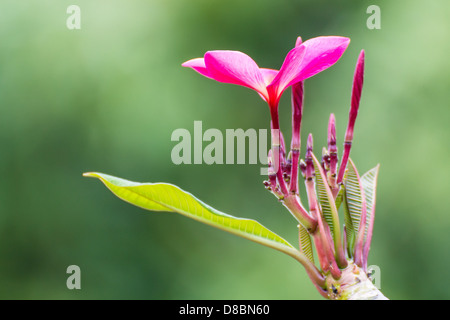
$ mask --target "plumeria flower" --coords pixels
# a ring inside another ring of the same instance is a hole
[[[350,39],[345,37],[333,36],[323,36],[310,39],[304,42],[298,37],[294,48],[288,52],[280,70],[260,68],[253,59],[240,51],[220,50],[206,52],[203,58],[198,58],[187,61],[182,66],[191,68],[204,76],[220,82],[234,84],[248,87],[256,91],[269,105],[271,118],[273,162],[282,193],[287,194],[288,190],[282,176],[281,164],[283,163],[283,157],[280,151],[280,132],[278,112],[278,105],[282,94],[288,87],[298,84],[335,64],[340,58],[349,45]]]
[[[191,68],[205,76],[220,82],[234,84],[248,87],[256,91],[268,104],[271,110],[272,115],[277,112],[279,100],[283,92],[290,86],[311,77],[335,64],[345,51],[350,41],[348,38],[335,36],[324,36],[310,39],[302,43],[298,41],[296,47],[289,51],[279,71],[277,70],[264,68],[260,68],[252,58],[245,54],[238,51],[220,50],[206,52],[203,58],[198,58],[190,60],[182,64],[182,66]]]

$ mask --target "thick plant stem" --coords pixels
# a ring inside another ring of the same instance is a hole
[[[298,261],[302,264],[311,280],[316,287],[319,291],[321,294],[324,289],[326,285],[325,278],[322,274],[312,262],[310,262],[308,258],[304,255],[298,251],[294,249],[283,249],[284,250],[280,250],[292,257]]]
[[[289,195],[282,200],[283,204],[291,213],[297,220],[297,221],[301,223],[304,228],[308,230],[308,232],[314,232],[317,226],[317,221],[314,217],[310,216],[299,200],[298,196],[294,195]]]
[[[328,298],[332,300],[389,300],[375,286],[364,271],[350,261],[348,267],[342,271],[342,275],[340,279],[336,280],[330,276],[326,279]]]
[[[388,300],[373,284],[369,279],[368,279],[363,282],[357,283],[347,289],[347,298],[341,300]]]

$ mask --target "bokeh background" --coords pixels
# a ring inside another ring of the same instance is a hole
[[[81,177],[84,171],[98,171],[141,182],[167,182],[176,184],[218,209],[233,215],[255,219],[291,242],[296,244],[296,222],[263,187],[258,165],[175,165],[171,162],[172,132],[179,127],[193,132],[194,120],[203,120],[203,129],[268,128],[269,111],[257,94],[243,87],[220,84],[181,67],[181,63],[213,49],[240,50],[252,56],[261,67],[278,68],[300,34],[304,40],[321,35],[349,36],[353,41],[338,64],[306,82],[305,112],[302,133],[313,132],[317,154],[325,143],[328,117],[333,111],[337,119],[338,136],[342,144],[348,111],[353,70],[360,49],[366,49],[366,77],[352,157],[362,173],[381,163],[374,239],[369,263],[381,267],[381,291],[391,299],[450,299],[449,251],[450,235],[449,189],[450,177],[449,121],[450,53],[450,2],[443,0],[378,1],[198,0],[59,1],[55,0],[26,1],[2,0],[0,4],[0,299],[321,299],[300,264],[283,254],[175,214],[145,212],[114,197],[99,181]],[[81,268],[81,290],[66,289],[66,267],[75,264]],[[72,3],[81,6],[81,30],[66,29],[67,9]],[[381,30],[368,30],[366,8],[373,3],[381,7]],[[284,95],[280,108],[282,127],[287,137],[290,130],[289,94]]]

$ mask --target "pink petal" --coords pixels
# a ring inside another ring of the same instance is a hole
[[[333,36],[326,37],[320,37],[309,39],[300,46],[306,47],[306,51],[301,68],[301,72],[295,80],[300,81],[313,76],[318,73],[330,67],[338,61],[348,46],[350,41],[349,38]]]
[[[295,83],[299,81],[297,79],[303,63],[305,52],[305,47],[299,46],[291,50],[287,55],[280,70],[272,82],[268,87],[270,97],[273,104],[277,104],[280,97],[282,93],[286,88]]]
[[[260,71],[264,79],[266,86],[270,84],[276,76],[278,74],[278,70],[271,69],[265,68],[260,68]],[[265,96],[258,92],[258,93],[262,99],[268,103],[269,103],[269,100],[267,96]]]
[[[238,51],[227,51],[208,51],[205,55],[205,63],[209,76],[217,81],[244,86],[254,89],[264,97],[268,98],[266,86],[263,75],[256,63],[247,55]]]
[[[270,83],[271,83],[278,73],[279,71],[277,70],[264,68],[260,68],[260,72],[261,72],[264,79],[264,81],[267,87]]]
[[[185,62],[181,65],[184,67],[188,67],[193,69],[204,76],[209,77],[207,78],[212,78],[209,74],[209,73],[205,65],[204,58],[196,58]]]

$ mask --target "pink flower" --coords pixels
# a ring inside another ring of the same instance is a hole
[[[343,37],[329,36],[327,37],[316,37],[302,43],[298,39],[296,47],[288,53],[279,71],[272,69],[260,68],[255,61],[245,54],[238,51],[219,50],[206,52],[203,58],[198,58],[190,60],[182,64],[182,66],[191,68],[205,76],[220,82],[234,84],[248,87],[256,91],[269,105],[272,112],[277,110],[279,100],[283,92],[290,86],[306,79],[330,67],[338,61],[348,46],[350,39]]]

